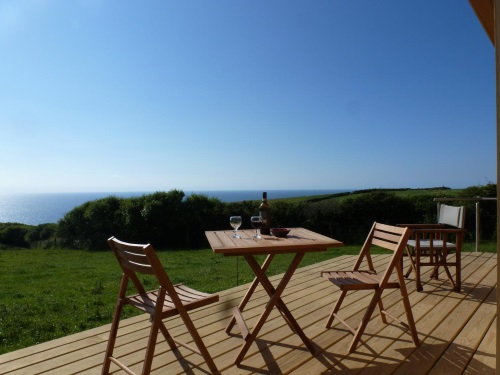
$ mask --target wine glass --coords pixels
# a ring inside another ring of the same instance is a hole
[[[261,238],[260,231],[260,229],[262,225],[262,217],[260,216],[252,216],[251,219],[251,223],[252,227],[256,229],[256,234],[254,237],[254,238],[259,239]]]
[[[230,219],[230,224],[233,228],[234,234],[233,233],[233,238],[239,238],[241,237],[237,235],[237,231],[240,226],[241,226],[242,222],[242,217],[240,216],[231,216]]]

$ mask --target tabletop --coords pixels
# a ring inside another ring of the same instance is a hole
[[[262,235],[261,239],[254,239],[255,230],[238,230],[238,235],[242,238],[233,238],[233,230],[215,231],[206,231],[205,234],[214,252],[229,256],[268,254],[280,254],[304,252],[314,252],[325,251],[331,247],[338,247],[343,246],[343,243],[331,238],[303,228],[292,228],[286,238],[280,238],[268,235]]]

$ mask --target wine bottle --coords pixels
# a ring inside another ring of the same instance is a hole
[[[262,201],[262,202],[259,208],[260,215],[262,219],[261,234],[265,235],[269,235],[270,233],[270,209],[267,198],[267,192],[263,192]]]

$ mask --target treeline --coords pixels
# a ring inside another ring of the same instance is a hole
[[[6,247],[59,247],[98,250],[107,248],[106,239],[113,235],[128,242],[145,243],[149,242],[158,248],[198,248],[208,246],[204,232],[208,230],[230,229],[228,216],[240,214],[243,218],[242,228],[250,228],[250,217],[258,212],[259,201],[247,201],[223,204],[219,199],[197,194],[186,197],[182,190],[172,190],[168,192],[159,192],[134,198],[120,198],[112,196],[83,204],[70,211],[58,223],[33,226],[11,223],[0,224],[0,243]],[[338,239],[347,244],[359,243],[363,241],[369,228],[374,221],[390,224],[407,223],[435,223],[437,211],[435,202],[436,194],[423,191],[417,194],[399,195],[392,190],[371,189],[296,202],[284,200],[271,200],[271,225],[277,227],[290,227],[301,226]],[[481,208],[481,240],[496,240],[496,203],[482,203]],[[483,185],[463,189],[461,197],[496,197],[496,184]],[[467,206],[466,215],[467,240],[473,241],[475,228],[475,202],[457,201],[451,204]],[[447,197],[445,188],[440,188],[441,197]]]
[[[56,247],[58,241],[57,238],[57,231],[58,225],[53,223],[34,226],[16,223],[0,223],[0,248],[17,247],[25,248],[42,247]]]

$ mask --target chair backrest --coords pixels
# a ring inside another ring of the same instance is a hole
[[[383,277],[380,284],[387,283],[394,267],[401,267],[401,261],[407,242],[410,237],[412,232],[410,228],[406,227],[400,227],[383,224],[375,222],[372,227],[358,257],[353,269],[355,271],[357,271],[361,265],[364,257],[366,258],[370,271],[375,271],[373,265],[371,258],[370,251],[373,246],[376,246],[393,252]]]
[[[458,207],[454,206],[449,206],[441,203],[438,207],[439,212],[438,217],[438,223],[451,226],[462,229],[464,228],[465,207],[461,206]]]
[[[146,292],[137,274],[137,273],[151,275],[155,276],[161,286],[170,292],[174,288],[153,248],[151,244],[137,244],[127,243],[119,240],[114,237],[108,238],[108,243],[118,261],[123,272],[133,283],[139,293],[144,293]]]

